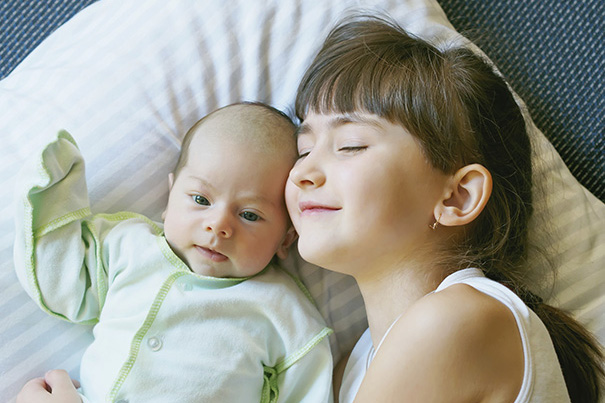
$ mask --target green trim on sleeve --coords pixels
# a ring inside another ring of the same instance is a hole
[[[44,236],[51,232],[75,221],[81,220],[87,217],[93,215],[89,207],[86,207],[81,209],[71,212],[63,216],[53,220],[41,227],[33,231],[34,235],[33,234],[34,238],[39,238]]]
[[[55,317],[66,321],[71,322],[67,317],[51,310],[46,304],[40,289],[40,285],[36,276],[36,261],[35,246],[37,238],[53,230],[83,218],[90,214],[89,208],[85,207],[67,214],[48,223],[37,229],[34,229],[34,208],[33,203],[30,197],[32,189],[40,188],[38,186],[49,186],[52,180],[51,173],[45,162],[44,157],[45,148],[41,153],[38,161],[37,168],[39,176],[38,180],[42,182],[43,185],[32,183],[23,200],[23,214],[24,223],[23,228],[25,265],[25,270],[27,279],[32,297],[42,310],[48,314]],[[73,138],[67,131],[61,130],[57,135],[57,141],[66,140],[78,149],[76,142]],[[81,323],[87,325],[95,324],[98,321],[93,319]]]
[[[94,221],[96,219],[101,219],[110,222],[118,222],[125,221],[133,219],[137,219],[144,222],[149,225],[152,229],[155,235],[159,235],[163,233],[163,230],[158,224],[147,217],[138,213],[126,211],[114,213],[102,213],[96,214],[92,217],[91,217],[90,221]]]
[[[133,219],[137,219],[144,222],[149,225],[152,229],[155,235],[160,235],[163,233],[163,229],[155,222],[149,218],[141,214],[133,212],[125,211],[114,213],[103,213],[97,214],[92,218],[99,218],[108,221],[113,222],[124,221]]]
[[[287,357],[276,365],[275,368],[278,374],[284,371],[294,364],[303,357],[310,351],[318,345],[322,340],[328,336],[333,333],[333,330],[327,327],[325,327],[303,347],[288,357]]]
[[[274,367],[270,367],[263,364],[263,384],[260,402],[263,403],[273,403],[278,401],[279,395],[279,384],[278,386],[279,375],[298,361],[319,344],[323,340],[333,332],[331,328],[324,328],[303,347],[282,361],[277,363]]]

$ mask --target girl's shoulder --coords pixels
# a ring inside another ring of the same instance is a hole
[[[416,330],[420,332],[428,329],[424,327],[439,328],[453,336],[462,333],[469,333],[474,337],[501,337],[502,332],[507,330],[511,332],[511,335],[520,339],[518,329],[514,315],[508,307],[497,299],[466,284],[454,284],[438,292],[429,294],[417,301],[401,319],[405,318],[406,326],[415,323],[412,331]],[[469,337],[462,340],[469,341]]]
[[[414,304],[394,325],[377,353],[370,369],[376,367],[376,381],[391,376],[392,385],[400,385],[398,392],[413,385],[415,399],[422,401],[438,401],[445,396],[451,399],[453,390],[457,394],[452,401],[463,401],[500,399],[506,401],[514,401],[522,385],[524,365],[523,350],[520,334],[513,314],[507,307],[495,299],[465,284],[455,284],[439,292],[427,295]]]

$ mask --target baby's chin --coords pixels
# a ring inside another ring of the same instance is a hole
[[[201,265],[197,265],[189,266],[191,271],[197,274],[205,277],[238,279],[241,278],[248,278],[253,276],[261,272],[266,266],[266,265],[259,269],[253,268],[246,270],[239,270],[239,269],[226,264],[219,265],[215,266],[203,264]]]
[[[203,264],[197,263],[199,264],[188,264],[190,270],[196,274],[206,277],[221,278],[230,278],[239,277],[233,275],[232,270],[224,265],[222,265],[226,267],[219,267],[212,265],[201,263]]]

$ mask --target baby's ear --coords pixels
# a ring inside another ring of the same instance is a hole
[[[286,233],[284,239],[276,251],[276,255],[282,260],[287,258],[289,250],[289,248],[292,244],[297,238],[298,236],[293,226],[290,226]]]
[[[168,177],[169,183],[169,192],[172,188],[174,183],[174,175],[173,173],[169,173]]]
[[[169,173],[168,177],[169,187],[169,192],[172,188],[174,183],[174,175],[173,173]],[[161,220],[165,220],[166,212],[166,208],[162,213],[161,218],[163,219]]]
[[[440,225],[447,226],[460,226],[468,224],[478,217],[486,205],[491,195],[492,187],[492,178],[490,172],[483,166],[479,164],[470,164],[458,170],[451,178],[450,182],[442,200],[435,208],[434,214]]]

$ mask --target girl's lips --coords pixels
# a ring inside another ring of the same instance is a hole
[[[224,261],[228,259],[227,256],[224,255],[219,252],[213,250],[202,246],[196,245],[196,249],[205,257],[215,262],[220,262]]]
[[[299,202],[299,210],[302,216],[303,215],[318,214],[332,212],[340,210],[342,208],[323,205],[319,203],[315,202]]]

